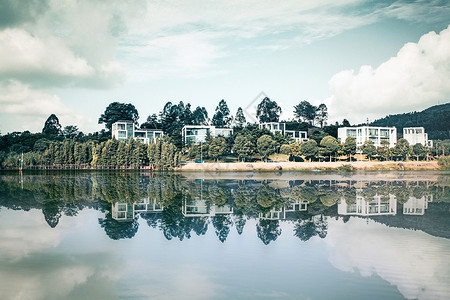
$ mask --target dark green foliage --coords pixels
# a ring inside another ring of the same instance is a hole
[[[237,110],[234,120],[235,124],[235,126],[240,127],[244,126],[246,124],[246,120],[245,116],[241,107],[240,106]]]
[[[59,119],[57,118],[55,114],[51,114],[47,119],[42,130],[42,133],[46,135],[60,135],[61,133],[61,124],[59,123]]]
[[[220,128],[227,127],[231,124],[232,119],[230,115],[230,111],[225,101],[225,100],[222,99],[216,108],[215,113],[212,120],[212,124],[215,126]]]
[[[160,123],[156,114],[153,114],[148,116],[146,122],[142,123],[140,127],[140,128],[145,129],[158,129],[162,128],[162,124]]]
[[[307,101],[301,101],[298,105],[294,106],[294,115],[298,120],[302,120],[311,124],[312,124],[314,120],[316,117],[316,113],[317,107],[316,107],[312,105]]]
[[[235,139],[234,144],[232,150],[234,154],[238,156],[238,158],[244,161],[249,158],[250,158],[253,153],[254,153],[255,145],[248,136],[248,135],[239,134]]]
[[[388,116],[374,121],[369,125],[378,126],[395,126],[399,134],[403,133],[403,128],[408,127],[424,127],[430,139],[440,139],[442,140],[450,138],[450,103],[433,106],[420,112],[413,112]]]
[[[257,150],[261,156],[263,160],[267,160],[268,157],[275,152],[275,142],[270,135],[264,135],[259,138],[258,139],[256,144],[257,146]]]
[[[205,108],[206,107],[199,107],[199,106],[193,111],[192,116],[192,124],[195,125],[203,125],[207,123],[208,119],[208,113]]]
[[[279,117],[282,111],[281,109],[276,102],[271,100],[267,97],[266,97],[258,104],[257,109],[257,117],[260,123],[271,122],[277,122],[279,121]]]
[[[112,124],[120,120],[128,120],[133,121],[136,126],[139,118],[138,112],[134,106],[130,103],[128,104],[116,102],[112,102],[114,103],[109,104],[104,113],[100,117],[98,121],[99,125],[100,124],[104,123],[106,128],[111,131]]]

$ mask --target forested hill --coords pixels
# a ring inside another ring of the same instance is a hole
[[[450,139],[450,102],[445,104],[433,106],[420,112],[414,112],[392,115],[374,121],[369,125],[380,126],[396,126],[399,136],[402,136],[404,126],[405,127],[424,127],[428,135],[429,139]]]

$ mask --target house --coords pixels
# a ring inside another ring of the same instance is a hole
[[[351,204],[347,204],[344,198],[340,199],[338,205],[338,215],[351,215],[366,216],[389,215],[396,215],[397,209],[397,203],[396,199],[393,195],[385,196],[377,195],[368,201],[362,196],[358,192],[357,194],[355,203]]]
[[[412,146],[418,143],[422,144],[424,146],[428,147],[432,147],[433,145],[432,140],[428,140],[428,135],[425,131],[424,127],[408,127],[403,129],[403,138],[407,140],[410,145]]]
[[[221,136],[224,137],[230,137],[233,133],[233,129],[229,128],[216,128],[215,126],[199,125],[185,125],[182,129],[182,134],[183,140],[185,144],[194,143],[204,143],[207,141],[208,137],[212,138]]]
[[[351,137],[355,138],[357,147],[361,147],[364,143],[364,142],[369,140],[373,142],[374,146],[377,147],[381,146],[381,141],[388,141],[391,148],[394,147],[397,141],[397,131],[395,127],[385,127],[363,126],[358,127],[344,127],[338,128],[338,141],[341,143],[345,142],[346,138],[350,136]]]
[[[307,135],[307,131],[302,131],[286,130],[285,126],[286,124],[285,123],[277,122],[265,122],[267,123],[263,123],[259,124],[259,128],[262,129],[266,129],[270,131],[270,132],[274,134],[278,133],[283,135],[287,135],[291,137],[294,141],[299,142],[308,141]]]
[[[112,137],[120,141],[128,141],[133,138],[142,142],[148,144],[156,142],[156,139],[162,137],[164,134],[162,130],[158,129],[139,129],[135,128],[133,121],[126,120],[122,120],[116,122],[112,124]]]
[[[406,215],[424,215],[425,210],[428,208],[428,203],[433,201],[433,197],[430,193],[430,195],[424,195],[424,196],[420,198],[410,197],[407,202],[403,204],[403,214]]]

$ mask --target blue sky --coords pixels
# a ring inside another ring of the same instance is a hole
[[[122,1],[47,0],[24,1],[0,0],[0,133],[25,130],[40,131],[47,117],[53,112],[58,116],[63,126],[75,124],[86,133],[104,128],[96,122],[109,103],[116,101],[135,104],[143,123],[149,114],[160,112],[167,101],[191,103],[193,107],[205,105],[211,117],[219,101],[225,99],[234,115],[239,106],[247,107],[262,90],[283,108],[282,120],[293,118],[293,106],[306,99],[315,105],[327,103],[331,123],[346,118],[353,124],[391,114],[413,111],[448,102],[450,98],[450,3],[446,1],[365,1],[358,0],[286,1],[150,1],[146,0]]]

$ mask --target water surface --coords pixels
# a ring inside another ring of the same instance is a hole
[[[252,173],[224,174],[202,174],[94,173],[23,175],[0,175],[0,293],[2,299],[338,299],[450,299],[450,176],[446,173],[320,173],[284,172],[276,174]]]

